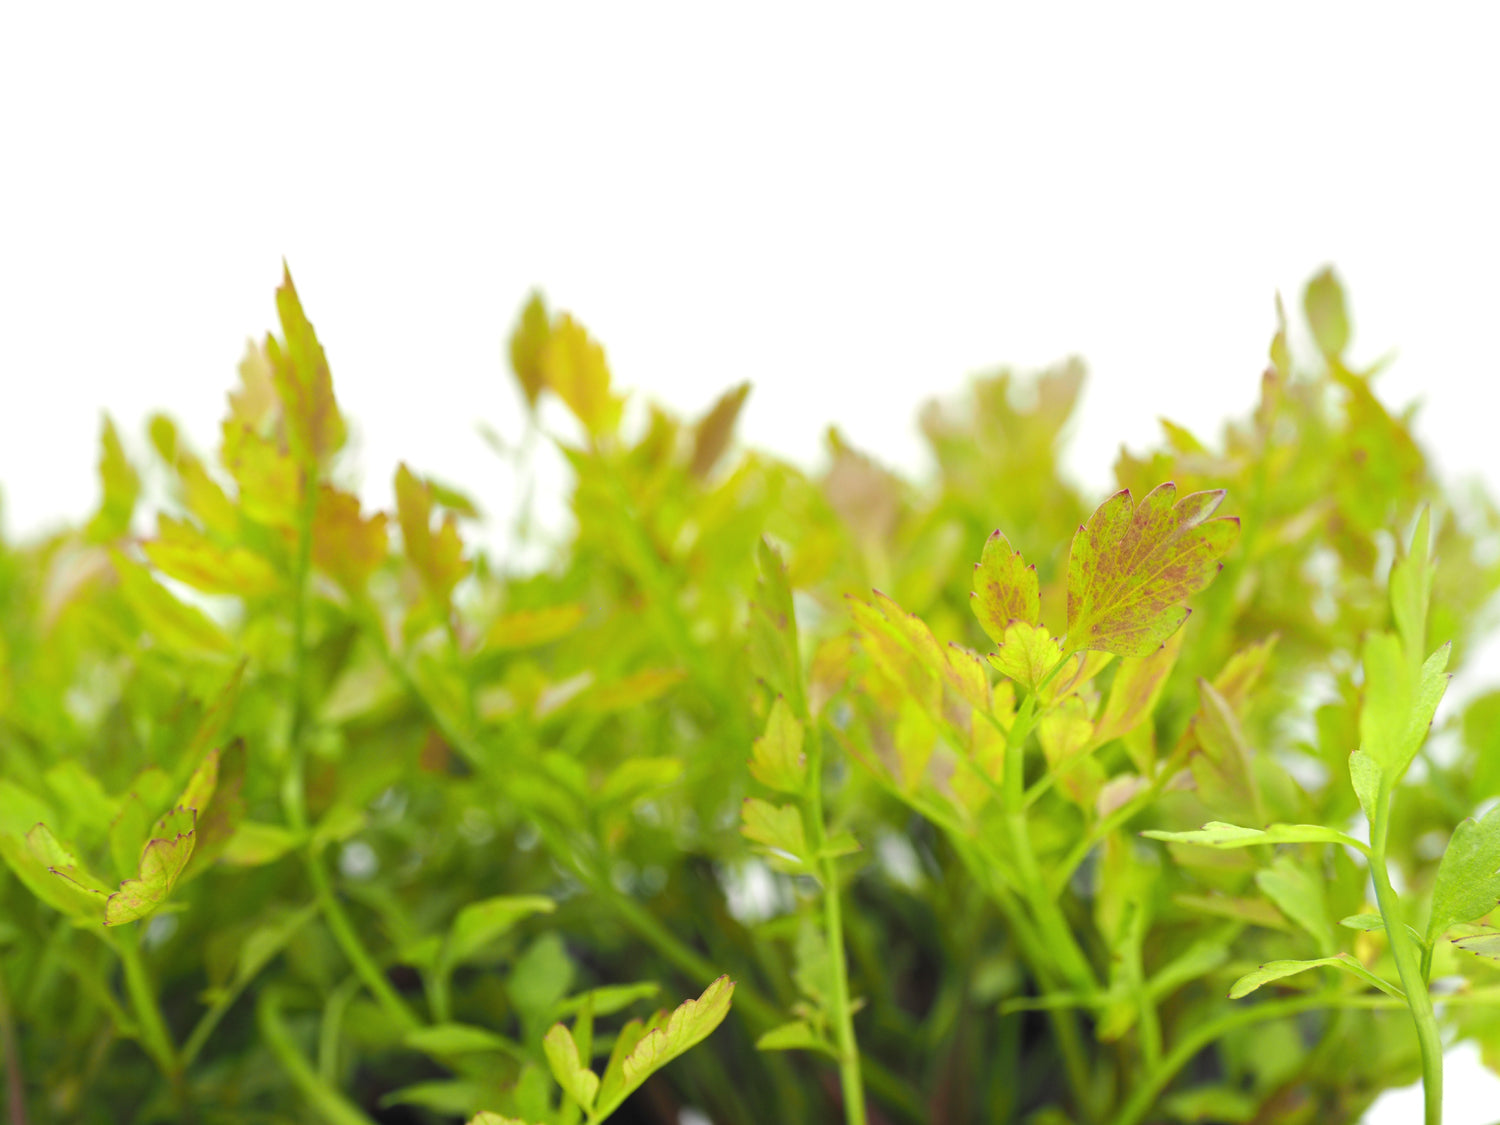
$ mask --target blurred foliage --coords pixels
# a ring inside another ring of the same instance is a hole
[[[1213,441],[1165,420],[1159,447],[1118,457],[1119,497],[1087,497],[1063,474],[1058,455],[1084,379],[1076,362],[1027,378],[1000,371],[921,413],[937,474],[911,483],[829,430],[827,466],[813,474],[734,443],[743,385],[693,421],[652,405],[637,419],[588,330],[535,297],[521,313],[507,352],[535,434],[540,403],[555,395],[578,423],[554,441],[573,471],[570,538],[530,572],[475,547],[481,501],[402,465],[390,511],[366,512],[345,483],[345,433],[328,362],[288,278],[277,294],[282,331],[246,353],[215,457],[201,455],[165,415],[150,422],[151,465],[136,465],[105,421],[99,511],[80,528],[0,550],[0,1019],[9,1122],[507,1121],[672,1122],[690,1105],[717,1122],[1344,1122],[1421,1070],[1410,1016],[1357,975],[1285,975],[1243,1001],[1225,998],[1231,984],[1270,960],[1349,956],[1372,975],[1395,974],[1359,849],[1295,839],[1226,850],[1140,837],[1220,821],[1364,829],[1348,763],[1375,714],[1364,671],[1367,637],[1413,631],[1394,572],[1426,506],[1434,561],[1417,651],[1451,643],[1454,668],[1483,636],[1500,582],[1500,512],[1483,493],[1444,490],[1409,427],[1375,395],[1376,372],[1346,366],[1349,319],[1336,279],[1323,273],[1304,301],[1318,356],[1294,366],[1281,309],[1255,412]],[[1482,914],[1424,931],[1449,835],[1500,793],[1500,693],[1445,705],[1390,814],[1388,857],[1425,945],[1423,972],[1447,987],[1442,1023],[1500,1068],[1500,1018]],[[166,476],[167,497],[148,513],[142,485]]]

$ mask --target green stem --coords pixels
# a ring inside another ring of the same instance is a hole
[[[260,994],[257,1006],[257,1021],[262,1039],[293,1084],[327,1125],[374,1125],[371,1119],[335,1089],[323,1082],[300,1052],[282,1018],[280,998],[274,989],[267,989]]]
[[[391,984],[383,971],[363,944],[337,897],[320,855],[311,852],[307,857],[307,866],[315,892],[315,897],[331,933],[355,972],[381,1007],[405,1032],[422,1026],[421,1020]]]
[[[1391,797],[1384,782],[1379,795],[1375,819],[1371,826],[1370,870],[1380,913],[1384,921],[1389,946],[1396,965],[1416,1029],[1423,1071],[1425,1125],[1441,1125],[1443,1082],[1443,1057],[1440,1031],[1422,965],[1422,955],[1417,943],[1407,931],[1398,898],[1390,882],[1386,861]]]
[[[3,970],[0,970],[0,1051],[3,1055],[7,1094],[7,1118],[10,1125],[27,1125],[28,1120],[25,1101],[25,1081],[16,1040],[14,1021]]]
[[[119,932],[112,943],[122,962],[126,987],[140,1030],[142,1044],[166,1077],[175,1084],[181,1073],[177,1054],[156,998],[155,990],[139,953],[139,932],[132,927]]]

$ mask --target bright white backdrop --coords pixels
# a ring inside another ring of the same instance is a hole
[[[501,340],[531,285],[578,313],[607,345],[619,381],[691,413],[743,378],[755,383],[741,429],[746,440],[813,464],[829,421],[890,464],[922,467],[915,405],[995,363],[1032,367],[1078,352],[1092,371],[1068,464],[1100,492],[1119,444],[1152,441],[1159,413],[1206,433],[1252,404],[1279,288],[1294,303],[1306,276],[1331,261],[1351,293],[1357,359],[1400,349],[1382,391],[1397,402],[1422,397],[1419,433],[1448,471],[1483,474],[1500,493],[1494,316],[1500,305],[1500,164],[1495,158],[1500,7],[1384,8],[1310,4],[1051,6],[1043,13],[933,6],[905,10],[759,3],[742,15],[719,6],[448,5],[405,15],[350,5],[8,6],[0,13],[0,355],[5,373],[0,449],[6,531],[26,534],[90,510],[100,410],[137,436],[147,411],[169,406],[200,446],[209,447],[244,339],[273,324],[272,293],[284,254],[329,352],[343,406],[358,424],[368,501],[387,505],[395,459],[473,489],[491,510],[505,510],[513,483],[474,431],[480,419],[514,437],[519,404],[502,371]],[[1450,1125],[1483,1125],[1500,1084],[1468,1085],[1473,1067],[1454,1067]],[[1415,1113],[1392,1101],[1370,1121],[1406,1121]]]

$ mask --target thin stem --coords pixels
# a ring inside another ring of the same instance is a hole
[[[363,944],[337,897],[320,855],[311,852],[307,857],[307,867],[314,887],[315,897],[331,933],[355,972],[382,1008],[406,1031],[422,1027],[422,1021],[391,984],[383,971]]]
[[[280,997],[273,988],[261,992],[257,1005],[257,1021],[263,1040],[286,1074],[308,1103],[328,1125],[374,1125],[371,1119],[340,1093],[321,1079],[300,1052],[282,1018]]]
[[[3,1054],[7,1093],[7,1117],[9,1125],[29,1125],[25,1101],[25,1080],[16,1040],[15,1027],[4,972],[0,970],[0,1050]]]
[[[180,1072],[177,1054],[156,998],[155,991],[139,953],[139,934],[135,928],[120,931],[112,943],[122,963],[127,992],[139,1026],[142,1044],[166,1077],[175,1083]]]
[[[1375,819],[1371,827],[1370,870],[1379,909],[1384,922],[1389,944],[1416,1028],[1423,1071],[1425,1125],[1441,1125],[1443,1082],[1443,1060],[1440,1030],[1423,970],[1421,953],[1416,942],[1408,932],[1399,907],[1399,900],[1389,880],[1386,857],[1391,797],[1384,782],[1379,795]]]

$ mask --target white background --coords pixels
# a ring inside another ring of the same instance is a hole
[[[913,422],[918,401],[1000,362],[1029,369],[1078,352],[1092,371],[1068,465],[1102,495],[1120,442],[1143,448],[1162,413],[1206,436],[1253,404],[1279,289],[1293,307],[1309,274],[1333,262],[1351,294],[1357,360],[1400,351],[1380,390],[1397,404],[1421,397],[1418,433],[1446,471],[1482,475],[1500,493],[1494,324],[1500,301],[1497,134],[1496,6],[1216,5],[1050,6],[1044,15],[923,5],[904,9],[760,3],[742,6],[427,6],[404,17],[352,5],[121,7],[8,4],[0,14],[0,463],[8,534],[29,534],[92,509],[99,412],[110,410],[138,451],[145,414],[166,406],[208,450],[245,339],[274,325],[273,293],[285,255],[330,356],[342,405],[357,425],[368,502],[388,505],[395,460],[469,488],[491,512],[508,510],[515,480],[474,432],[481,419],[509,438],[520,434],[518,401],[502,365],[502,341],[530,286],[580,315],[607,347],[619,383],[693,414],[738,380],[755,382],[740,431],[749,442],[815,465],[829,422],[886,462],[913,471],[925,464]],[[1468,1066],[1450,1077],[1449,1125],[1490,1121]],[[1417,1110],[1392,1103],[1371,1122],[1411,1121]]]

